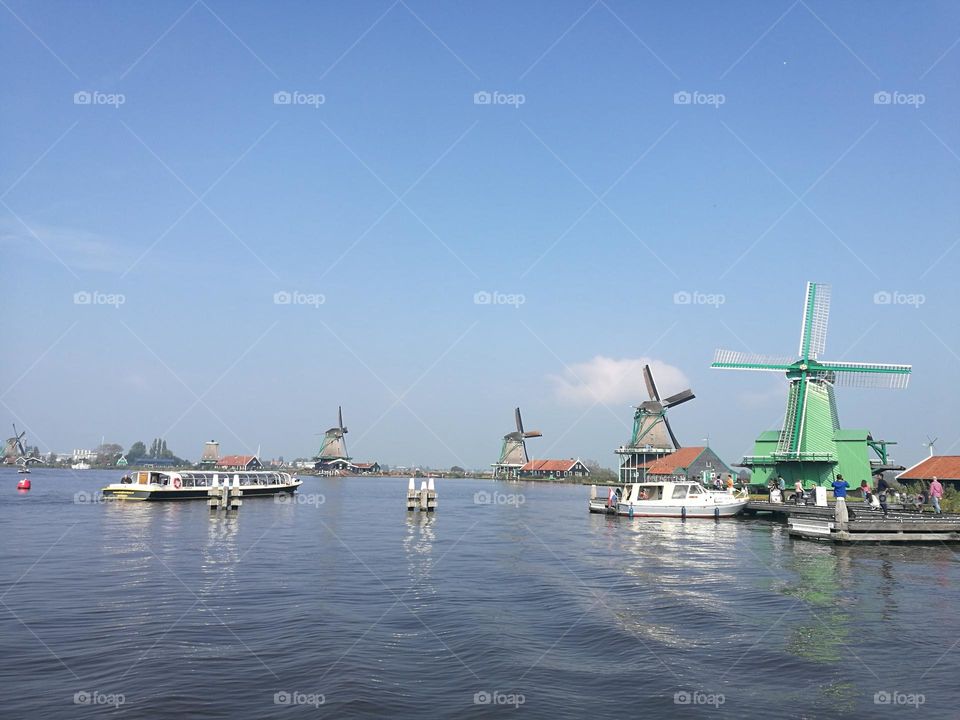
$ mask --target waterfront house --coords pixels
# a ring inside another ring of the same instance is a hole
[[[381,466],[376,462],[357,462],[353,464],[354,472],[359,475],[379,475],[381,472]]]
[[[216,465],[216,470],[253,471],[262,469],[262,465],[259,459],[254,455],[228,455],[220,458]]]
[[[905,483],[921,481],[928,482],[935,476],[943,484],[948,483],[960,488],[960,456],[933,456],[927,457],[927,458],[902,472],[897,478],[898,482]]]
[[[718,475],[725,480],[727,474],[736,477],[736,473],[720,459],[710,447],[684,447],[645,465],[641,470],[641,476],[655,478],[659,480],[671,478],[680,478],[688,480],[709,482]]]

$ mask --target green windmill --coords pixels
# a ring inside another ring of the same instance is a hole
[[[718,350],[712,368],[785,373],[790,385],[783,429],[763,432],[756,441],[753,455],[746,456],[741,464],[753,471],[752,484],[766,483],[780,474],[790,486],[799,478],[807,487],[829,483],[838,472],[854,487],[873,474],[901,467],[889,464],[887,446],[893,443],[874,439],[868,430],[841,430],[833,388],[840,386],[879,388],[906,388],[911,371],[911,365],[824,361],[819,359],[824,350],[830,305],[830,285],[810,282],[807,286],[798,359],[770,357],[734,351]]]

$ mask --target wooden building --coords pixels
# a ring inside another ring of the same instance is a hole
[[[565,459],[561,460],[551,459],[544,460],[530,460],[521,467],[519,471],[520,477],[547,477],[560,479],[570,477],[588,477],[589,469],[578,459]]]

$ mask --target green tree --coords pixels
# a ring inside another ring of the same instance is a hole
[[[147,454],[145,445],[142,441],[134,442],[125,456],[128,462],[131,463],[137,459],[143,457]]]

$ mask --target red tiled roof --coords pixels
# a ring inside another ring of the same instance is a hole
[[[646,474],[671,475],[677,474],[681,468],[687,468],[707,448],[703,447],[685,447],[679,449],[672,453],[655,461],[648,466]]]
[[[257,457],[253,455],[228,455],[220,458],[217,464],[218,467],[223,467],[246,466],[253,460]]]
[[[902,479],[911,480],[928,479],[935,476],[941,479],[960,479],[960,456],[937,456],[929,457],[903,472],[898,478]]]
[[[569,471],[578,461],[573,459],[561,460],[548,460],[529,460],[521,469],[521,471],[535,471],[564,472]]]

